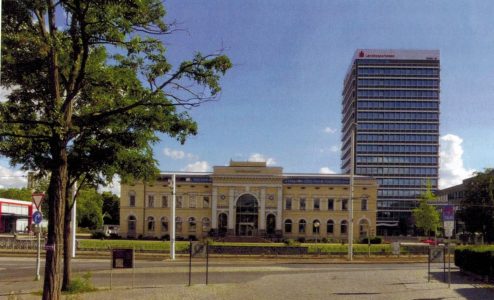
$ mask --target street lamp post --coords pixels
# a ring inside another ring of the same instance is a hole
[[[315,227],[316,231],[316,246],[318,242],[319,231],[320,223],[318,220],[316,220],[313,225]]]
[[[176,174],[172,174],[172,207],[171,228],[172,230],[170,238],[171,241],[170,254],[172,260],[175,260],[175,245],[176,225],[176,178]]]

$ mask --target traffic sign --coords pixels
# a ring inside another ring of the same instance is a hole
[[[43,218],[42,215],[43,214],[39,211],[35,211],[32,216],[33,220],[36,225],[40,224]]]
[[[453,221],[455,220],[455,216],[454,207],[453,205],[447,205],[443,207],[443,221]]]
[[[45,195],[42,193],[34,193],[33,195],[32,193],[32,198],[33,202],[38,210],[40,209],[40,206],[43,200]]]

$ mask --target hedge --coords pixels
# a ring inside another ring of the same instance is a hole
[[[490,278],[494,278],[494,247],[463,247],[455,250],[455,265],[459,267],[461,270],[471,272],[478,275],[483,276],[487,276]]]

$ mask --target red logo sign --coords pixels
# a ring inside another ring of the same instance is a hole
[[[364,57],[364,52],[362,51],[360,51],[359,56],[360,58]]]

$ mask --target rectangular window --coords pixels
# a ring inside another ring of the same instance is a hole
[[[291,210],[292,208],[292,198],[286,198],[285,203],[285,209],[287,210]]]
[[[203,208],[209,208],[210,204],[210,200],[208,196],[204,196],[203,199]]]
[[[196,197],[191,195],[190,197],[189,195],[189,208],[195,208],[196,206]]]
[[[348,210],[348,199],[342,199],[341,202],[341,210],[345,211]]]
[[[161,199],[162,201],[162,208],[167,208],[168,206],[168,196],[166,195],[162,195]]]
[[[300,198],[300,210],[306,210],[306,199],[304,198]]]
[[[182,196],[176,196],[176,208],[182,208],[182,200],[183,200]]]
[[[334,199],[330,198],[328,200],[328,210],[334,210]]]
[[[320,210],[320,199],[318,198],[313,199],[314,202],[313,203],[313,209],[316,210]]]
[[[367,201],[367,199],[361,199],[361,210],[364,211],[368,210]]]
[[[135,207],[136,199],[136,198],[135,194],[130,194],[129,197],[129,206],[131,207]]]
[[[153,208],[154,206],[154,195],[148,195],[148,208]]]

